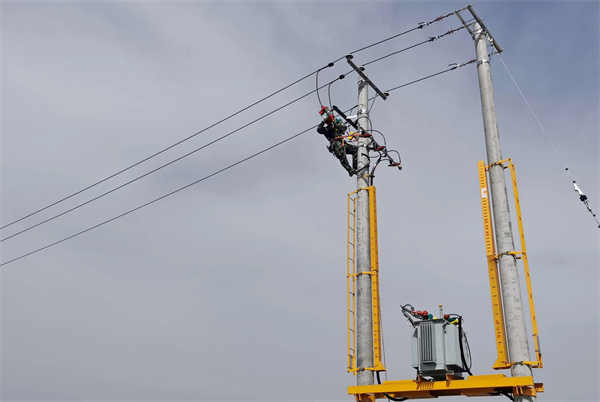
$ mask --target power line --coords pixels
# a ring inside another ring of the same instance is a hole
[[[114,192],[147,176],[172,164],[197,152],[257,122],[282,109],[298,101],[315,92],[319,93],[319,90],[327,86],[329,102],[331,108],[331,98],[330,89],[332,84],[342,79],[355,70],[351,70],[346,73],[316,89],[254,120],[237,129],[230,132],[200,147],[195,149],[190,152],[156,168],[125,183],[99,195],[89,200],[79,204],[65,211],[15,233],[0,240],[0,242],[10,239],[62,216],[105,196]],[[397,54],[402,51],[414,48],[416,46],[411,46],[401,50],[393,52],[388,55],[373,60],[365,64],[371,64],[383,60],[389,56]],[[455,29],[433,38],[438,39],[458,30],[459,29]],[[433,41],[431,38],[423,43],[428,43]],[[322,68],[326,68],[334,64],[330,63],[329,65]],[[454,67],[446,71],[449,71],[457,67]],[[362,116],[368,119],[367,115]]]
[[[243,159],[215,172],[189,184],[153,200],[144,204],[84,230],[76,233],[60,240],[0,264],[1,267],[49,248],[97,228],[161,200],[223,172],[247,161],[304,134],[309,131],[314,129],[318,126],[316,125],[309,128],[283,140],[273,145]],[[423,78],[394,88],[393,90],[404,87],[422,81],[427,78]],[[456,66],[444,72],[455,70],[465,65],[473,63],[472,61]],[[346,113],[359,105],[355,105],[351,108],[343,112]]]
[[[446,69],[419,79],[394,87],[385,91],[386,92],[390,92],[416,83],[445,73],[451,71],[458,69],[465,66],[476,62],[476,59],[472,59],[467,62],[453,65],[453,67]]]
[[[165,152],[218,125],[262,102],[291,87],[316,73],[316,71],[307,75],[280,89],[242,109],[199,131],[163,149],[127,167],[111,175],[88,186],[63,198],[35,211],[4,226],[0,227],[1,230],[34,215],[71,198],[127,171]]]
[[[300,100],[314,93],[317,90],[313,90],[284,105],[279,107],[244,125],[234,130],[175,159],[133,179],[119,186],[101,194],[72,208],[51,217],[43,221],[29,227],[4,238],[0,240],[0,242],[10,239],[55,219],[103,197],[139,180],[168,166],[197,152],[224,139],[245,128],[255,123]],[[321,88],[332,84],[341,78],[337,78],[329,83],[322,86]]]
[[[396,51],[384,56],[366,63],[362,66],[366,66],[402,52],[415,48],[426,43],[431,43],[446,36],[450,35],[453,33],[465,28],[464,26],[458,28],[450,30],[443,34],[434,37],[430,37],[430,38],[426,40],[406,48]]]
[[[422,22],[418,24],[418,26],[408,30],[379,41],[367,46],[361,48],[348,54],[354,54],[372,47],[388,41],[396,38],[403,35],[428,26],[434,23],[442,20],[453,15],[456,13],[467,9],[467,7],[463,8],[444,15],[440,16],[428,22]],[[336,62],[344,58],[344,56],[336,60]]]
[[[1,264],[0,266],[3,266],[58,244],[97,228],[145,207],[179,192],[225,171],[251,159],[268,151],[293,139],[311,130],[315,129],[317,125],[312,127],[290,137],[241,160],[215,172],[189,184],[144,204],[119,215],[79,232],[43,247]]]
[[[318,73],[325,68],[332,67],[337,61],[341,60],[346,56],[342,56],[333,62],[312,72],[253,103],[209,126],[167,147],[127,167],[61,199],[24,216],[1,227],[3,229],[34,215],[71,198],[104,182],[121,174],[151,159],[212,128],[228,120],[245,111],[295,85],[315,74],[317,75],[317,88],[318,86]],[[440,16],[433,20],[428,22],[422,22],[416,27],[355,50],[348,54],[355,54],[362,51],[414,31],[425,27],[442,20],[464,9],[463,9]]]

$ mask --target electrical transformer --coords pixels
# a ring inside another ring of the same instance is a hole
[[[441,318],[436,318],[426,312],[410,310],[403,307],[403,311],[414,331],[412,337],[412,365],[420,376],[437,380],[446,380],[446,373],[461,379],[464,372],[469,372],[471,363],[471,357],[465,332],[462,329],[462,317],[453,317],[446,315]]]

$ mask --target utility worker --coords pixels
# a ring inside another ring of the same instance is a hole
[[[347,126],[339,119],[334,119],[332,115],[328,115],[325,113],[324,119],[317,128],[317,132],[325,136],[329,140],[330,144],[327,148],[340,162],[342,166],[346,169],[350,177],[357,173],[357,155],[358,147],[352,144],[348,143],[343,139]],[[346,155],[352,155],[353,161],[353,165],[351,168]]]

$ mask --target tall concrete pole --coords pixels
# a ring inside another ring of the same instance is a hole
[[[372,291],[371,274],[359,275],[363,272],[370,272],[371,268],[369,197],[368,190],[360,190],[357,195],[356,218],[356,248],[357,270],[356,307],[357,368],[369,368],[374,366],[372,299]],[[369,187],[369,169],[370,161],[367,148],[369,138],[359,137],[358,141],[357,168],[357,189]],[[358,84],[358,126],[369,133],[368,106],[368,83],[360,78]],[[357,372],[357,385],[374,385],[374,372],[370,370],[365,370]]]
[[[515,256],[504,254],[515,251],[504,170],[501,165],[495,164],[503,159],[501,152],[499,134],[487,47],[488,41],[486,36],[479,23],[474,23],[473,38],[475,42],[486,146],[489,169],[490,188],[497,247],[499,255],[499,265],[509,358],[511,362],[516,363],[511,368],[511,376],[533,376],[531,367],[517,362],[530,361],[530,354],[527,336],[526,324],[519,278]],[[515,396],[515,402],[536,401],[536,397],[526,396]]]

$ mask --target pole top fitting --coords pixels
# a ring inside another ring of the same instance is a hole
[[[352,54],[348,54],[345,56],[347,60],[351,60],[353,59],[353,55]]]

